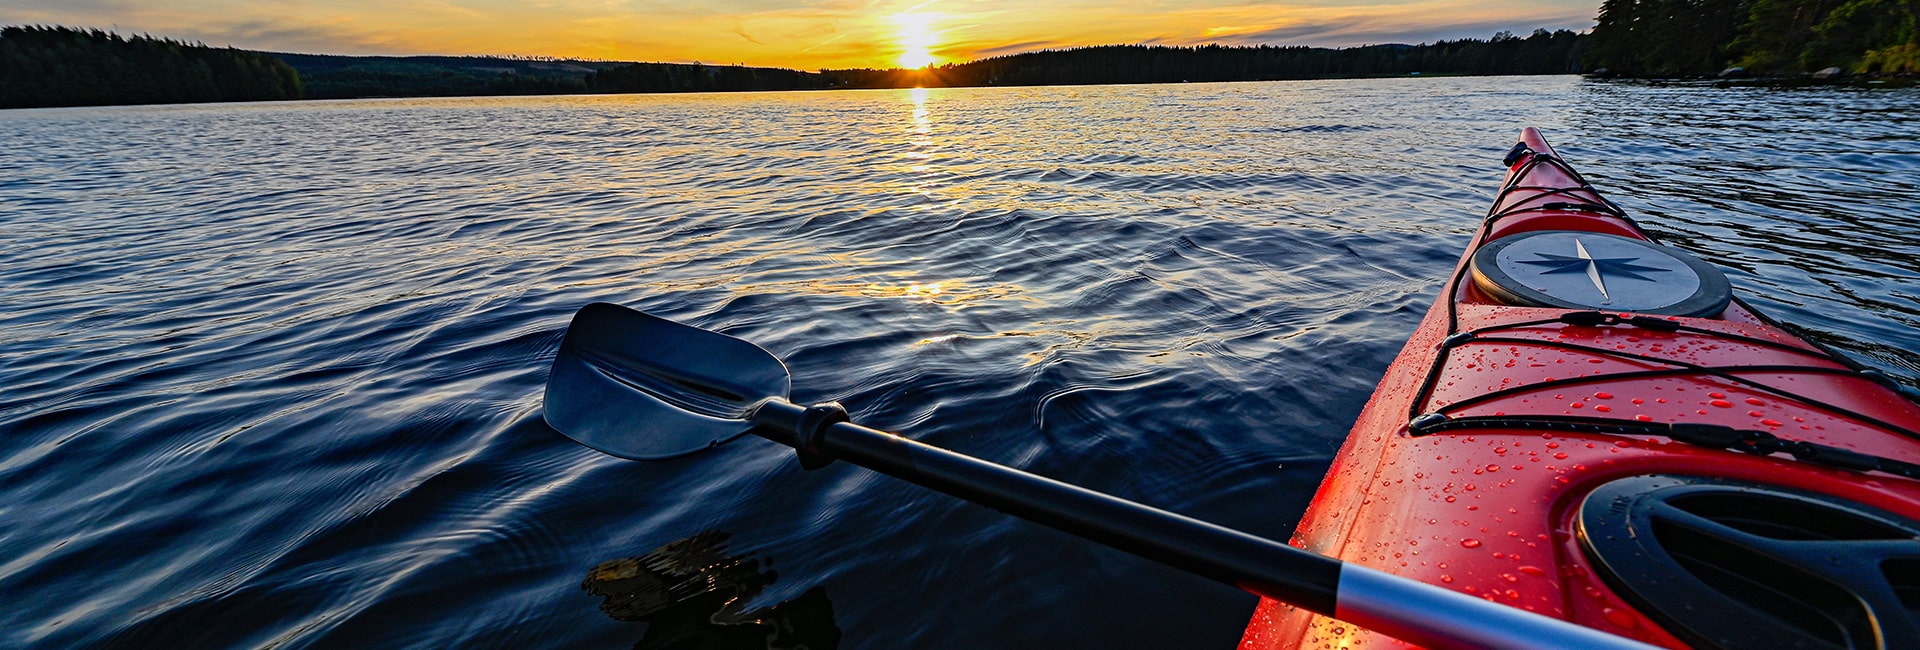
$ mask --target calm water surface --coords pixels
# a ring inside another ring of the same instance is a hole
[[[776,445],[752,438],[697,458],[648,465],[610,459],[566,441],[540,418],[545,373],[570,313],[593,300],[618,302],[753,340],[790,363],[797,401],[839,400],[874,427],[1283,540],[1360,407],[1449,272],[1502,175],[1499,160],[1522,125],[1539,125],[1579,169],[1664,239],[1720,263],[1746,299],[1913,385],[1920,370],[1920,90],[1727,89],[1592,82],[1555,77],[749,94],[334,102],[0,111],[0,646],[19,647],[617,647],[725,637],[847,647],[1229,647],[1237,638],[1254,598],[844,464],[805,473]],[[706,582],[724,627],[612,586]],[[827,631],[803,642],[751,623]]]

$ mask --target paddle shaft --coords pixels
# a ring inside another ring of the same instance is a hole
[[[1563,621],[1496,604],[1439,587],[1361,567],[1244,533],[846,422],[822,426],[803,424],[805,408],[775,399],[759,405],[752,417],[758,435],[798,449],[842,460],[1214,580],[1427,647],[1450,648],[1649,648],[1644,644]]]

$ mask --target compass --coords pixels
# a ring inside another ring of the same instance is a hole
[[[1732,297],[1725,276],[1716,268],[1683,251],[1639,239],[1585,231],[1534,231],[1502,238],[1485,245],[1473,255],[1471,266],[1476,287],[1506,304],[1691,316],[1716,316],[1724,310]]]

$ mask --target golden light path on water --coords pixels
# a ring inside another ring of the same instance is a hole
[[[908,169],[913,172],[920,173],[931,171],[930,162],[934,159],[931,118],[927,105],[930,90],[924,88],[914,88],[909,91],[909,98],[912,104],[911,123],[908,143],[913,148],[904,155],[911,162]]]
[[[826,253],[798,243],[774,245],[765,240],[746,238],[726,239],[716,236],[696,239],[701,246],[655,255],[660,264],[675,266],[706,258],[719,251],[732,259],[718,266],[727,271],[702,278],[683,277],[645,285],[658,292],[684,291],[694,287],[724,287],[735,295],[808,295],[900,300],[958,311],[991,302],[1012,300],[1044,306],[1026,287],[1016,283],[971,283],[962,278],[929,278],[924,272],[881,268],[895,265],[862,252]],[[901,121],[893,123],[891,141],[902,146],[892,169],[905,172],[903,180],[873,191],[891,195],[928,195],[936,191],[934,181],[938,142],[934,135],[935,89],[914,88],[892,91]],[[758,279],[752,269],[771,261],[798,258],[818,259],[811,269],[836,269],[836,276],[797,280]],[[1045,330],[997,332],[987,337],[1035,337],[1068,339],[1070,348],[1094,337],[1084,333]],[[945,333],[916,341],[915,345],[944,344],[972,336]],[[1046,358],[1062,345],[1055,344],[1024,355],[1030,364]]]

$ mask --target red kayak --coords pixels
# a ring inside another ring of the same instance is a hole
[[[1535,129],[1527,128],[1507,160],[1510,170],[1491,210],[1437,301],[1389,369],[1345,442],[1292,539],[1293,546],[1651,644],[1673,647],[1920,648],[1920,410],[1890,382],[1772,322],[1735,297],[1721,271],[1685,252],[1658,244],[1562,161]],[[1242,649],[1392,647],[1398,640],[1264,598],[1245,632]]]

